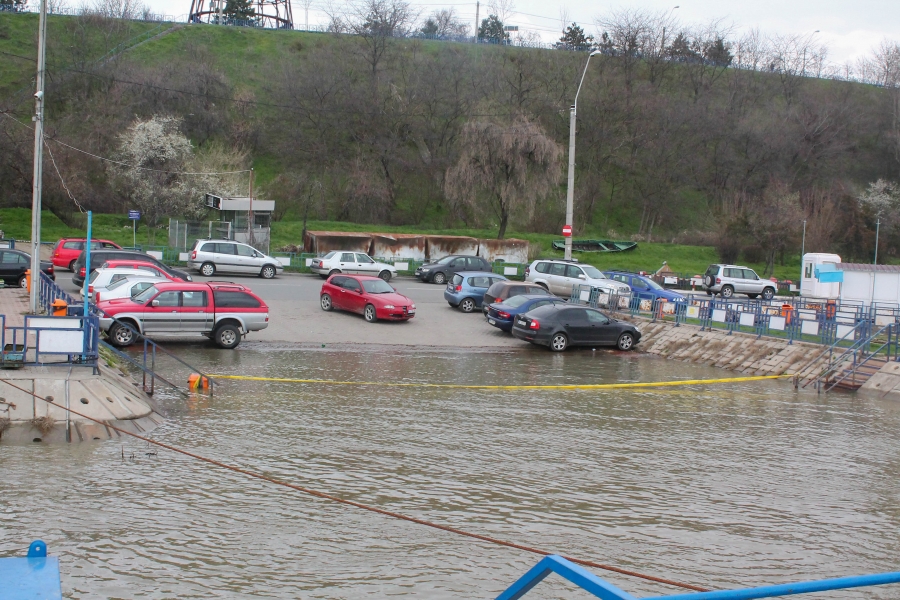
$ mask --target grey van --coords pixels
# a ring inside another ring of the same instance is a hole
[[[211,277],[218,272],[257,275],[266,279],[270,279],[283,272],[283,264],[277,259],[267,255],[246,244],[229,240],[197,240],[193,247],[188,260],[188,267],[196,270],[206,277]]]

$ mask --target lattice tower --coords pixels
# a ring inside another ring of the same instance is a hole
[[[255,11],[255,17],[250,20],[240,20],[229,18],[226,14],[226,0],[192,0],[189,16],[189,22],[196,23],[203,23],[250,26],[270,28],[293,29],[293,21],[290,0],[252,0],[251,5]]]

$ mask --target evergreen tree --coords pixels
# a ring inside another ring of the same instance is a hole
[[[225,5],[224,12],[227,22],[235,24],[246,25],[256,25],[256,13],[251,0],[227,0]]]
[[[595,38],[591,35],[585,35],[584,29],[574,23],[567,27],[559,41],[556,45],[557,48],[566,49],[592,49]]]
[[[496,15],[489,15],[487,19],[483,19],[478,31],[478,37],[492,43],[505,43],[509,41],[509,35],[504,29],[503,24]]]

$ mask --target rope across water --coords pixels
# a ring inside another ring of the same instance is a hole
[[[197,460],[240,474],[307,494],[316,497],[397,519],[455,534],[543,556],[557,553],[459,529],[338,497],[334,495],[286,482],[255,472],[199,455],[137,434],[111,425],[101,420],[90,417],[73,409],[64,407],[7,380],[0,381],[28,395],[87,420],[102,425],[119,433]],[[677,587],[701,592],[710,590],[703,587],[638,572],[602,563],[565,556],[567,560],[580,565],[604,570]],[[450,386],[454,387],[480,387],[478,386]]]

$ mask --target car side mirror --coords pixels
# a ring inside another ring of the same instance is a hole
[[[154,307],[158,307],[159,305],[159,300],[152,300],[151,302],[151,306]]]
[[[586,276],[584,274],[580,274],[579,273],[578,278],[582,280],[586,280]]]
[[[363,289],[359,288],[361,289],[357,289],[356,292],[361,295],[364,293]]]

